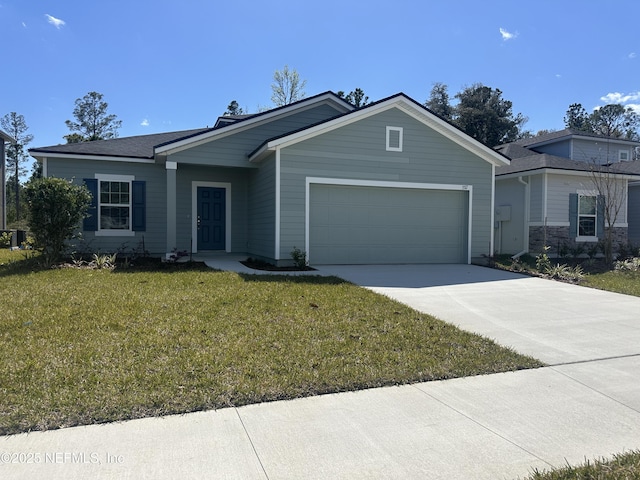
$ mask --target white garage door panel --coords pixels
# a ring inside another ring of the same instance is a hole
[[[310,199],[309,257],[311,262],[317,264],[408,263],[467,263],[467,225],[468,195],[467,191],[431,190],[311,184]]]

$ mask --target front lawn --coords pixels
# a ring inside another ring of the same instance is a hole
[[[311,277],[247,276],[210,270],[203,266],[180,265],[151,271],[127,269],[121,271],[66,269],[41,270],[22,260],[22,253],[1,253],[0,261],[0,295],[3,307],[0,317],[0,434],[5,434],[192,411],[372,387],[538,367],[541,363],[371,292],[336,278]]]
[[[573,466],[567,465],[566,467],[545,471],[535,471],[525,480],[636,480],[640,479],[640,451],[632,451],[622,454],[618,454],[610,459],[597,459],[593,461],[588,461],[579,466]]]
[[[631,272],[609,271],[608,272],[588,275],[583,280],[582,285],[594,288],[635,296],[640,296],[640,272]]]

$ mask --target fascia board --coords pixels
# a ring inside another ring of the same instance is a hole
[[[127,157],[95,155],[72,154],[60,153],[34,152],[30,152],[31,156],[39,160],[45,158],[58,158],[82,160],[103,161],[109,161],[133,163],[144,163],[151,164],[156,163],[154,159],[135,157]]]
[[[536,168],[538,169],[510,173],[501,175],[498,172],[495,177],[496,181],[509,179],[513,178],[543,174],[570,175],[574,176],[591,177],[593,173],[588,171],[578,170],[570,170],[547,168]],[[611,175],[619,179],[624,179],[631,180],[638,179],[638,177],[633,175],[616,173],[611,171]]]

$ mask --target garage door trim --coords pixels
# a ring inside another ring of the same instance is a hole
[[[310,252],[310,192],[312,184],[372,187],[432,190],[468,191],[468,223],[467,230],[468,234],[467,243],[467,264],[471,263],[473,200],[473,185],[441,184],[421,183],[386,181],[364,180],[338,178],[306,177],[305,198],[305,250],[307,253],[307,257],[311,262],[312,256],[312,252]]]

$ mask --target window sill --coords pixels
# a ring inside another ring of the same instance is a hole
[[[599,240],[600,239],[596,236],[579,236],[575,238],[576,243],[577,242],[598,242]]]
[[[106,236],[117,237],[130,237],[135,236],[135,232],[130,230],[99,230],[95,232],[95,236],[99,237],[101,236],[108,237]]]

